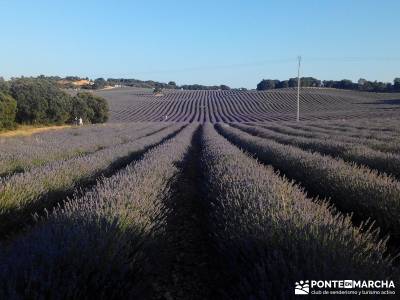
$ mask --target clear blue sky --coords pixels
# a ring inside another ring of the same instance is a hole
[[[372,80],[392,81],[394,77],[400,77],[400,1],[396,0],[286,1],[247,0],[157,1],[42,1],[0,0],[0,22],[1,34],[0,55],[0,76],[7,77],[25,75],[75,75],[92,77],[120,77],[168,81],[173,80],[180,84],[196,83],[205,84],[227,84],[234,87],[254,87],[263,78],[287,79],[296,75],[296,56],[303,55],[302,75],[326,79],[349,79],[356,80],[361,77]]]

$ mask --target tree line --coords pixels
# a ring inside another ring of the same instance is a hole
[[[100,86],[104,87],[108,85],[111,86],[119,85],[124,86],[137,87],[159,89],[172,89],[195,90],[230,90],[230,87],[226,85],[216,85],[210,86],[197,84],[185,85],[178,85],[173,81],[166,83],[159,82],[155,81],[143,81],[135,79],[114,79],[110,78],[106,80],[102,78],[94,79],[94,88],[98,88]]]
[[[24,124],[43,125],[73,123],[77,118],[81,118],[87,123],[102,123],[108,121],[109,109],[106,100],[90,93],[85,92],[72,96],[61,90],[54,80],[42,77],[32,78],[13,78],[7,81],[0,77],[0,129],[9,129],[14,127],[18,124]]]
[[[301,87],[321,87],[354,90],[373,92],[400,92],[400,78],[395,78],[392,83],[383,82],[375,81],[369,81],[363,78],[359,79],[357,83],[355,83],[350,80],[345,79],[337,81],[333,80],[326,80],[322,81],[312,77],[303,77],[300,79]],[[264,79],[259,83],[257,85],[257,90],[267,90],[280,88],[297,87],[297,78],[290,78],[289,80],[279,81],[281,80]]]
[[[230,90],[231,88],[226,85],[212,85],[212,86],[196,84],[184,85],[177,85],[174,81],[170,81],[166,83],[150,80],[145,80],[145,81],[136,79],[116,78],[98,78],[91,80],[87,77],[83,78],[76,76],[68,76],[63,78],[56,76],[51,76],[47,77],[42,74],[40,77],[57,83],[60,88],[78,88],[73,83],[82,80],[86,80],[91,83],[89,84],[78,87],[83,89],[102,89],[109,86],[124,86],[142,88],[161,89],[172,89],[195,90]]]

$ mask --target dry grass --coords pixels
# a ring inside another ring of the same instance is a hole
[[[9,131],[1,132],[0,133],[0,137],[7,137],[26,136],[30,136],[30,135],[42,132],[53,130],[58,130],[72,127],[72,125],[67,125],[51,126],[41,127],[30,125],[19,125],[17,129]]]

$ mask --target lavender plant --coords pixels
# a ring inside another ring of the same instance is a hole
[[[337,213],[327,202],[309,199],[300,188],[274,172],[271,167],[265,167],[220,136],[209,124],[204,126],[202,163],[206,176],[205,183],[208,197],[212,204],[210,220],[213,240],[220,256],[219,263],[221,269],[225,270],[224,299],[287,299],[292,297],[293,283],[301,279],[314,278],[324,279],[357,278],[394,278],[398,272],[393,266],[390,258],[385,257],[386,246],[384,241],[379,241],[377,233],[365,227],[353,227],[350,218]],[[218,125],[221,132],[244,145],[242,136],[236,131]]]
[[[77,156],[86,155],[105,148],[119,144],[125,143],[131,140],[154,132],[167,126],[162,124],[134,123],[128,123],[124,124],[110,124],[94,125],[57,131],[42,133],[27,137],[5,138],[0,138],[0,176],[3,176],[18,172],[26,171],[32,168],[44,165],[52,161],[70,159]]]
[[[235,144],[243,148],[253,154],[264,163],[272,165],[288,177],[297,181],[313,195],[329,198],[343,211],[353,213],[357,219],[362,220],[373,219],[384,233],[389,233],[397,240],[400,236],[400,222],[398,217],[400,213],[400,183],[392,178],[384,175],[380,175],[376,172],[367,168],[347,163],[340,159],[335,159],[331,157],[305,151],[293,146],[283,145],[273,141],[255,137],[234,128],[217,124],[218,131]]]
[[[248,123],[251,125],[256,125],[285,134],[303,137],[327,139],[338,141],[353,143],[357,143],[372,147],[385,149],[384,146],[385,143],[391,143],[398,141],[399,137],[395,132],[382,131],[383,129],[379,131],[375,131],[371,128],[361,128],[363,129],[352,128],[344,131],[337,127],[336,128],[324,129],[326,121],[320,121],[318,122],[306,122],[296,123],[292,122],[274,123],[270,122],[262,123]],[[351,124],[357,125],[357,121],[351,119]],[[395,126],[396,122],[392,121],[392,124],[387,126]],[[394,144],[389,146],[394,147]],[[389,147],[386,151],[390,150]],[[373,124],[374,120],[371,121]]]
[[[324,123],[320,121],[319,125],[312,126],[304,124],[288,125],[289,126],[296,128],[296,130],[301,129],[308,132],[307,135],[313,135],[309,137],[333,140],[340,142],[345,142],[364,145],[371,148],[379,151],[388,152],[392,152],[398,154],[400,153],[400,148],[399,143],[400,141],[398,133],[394,132],[391,133],[379,131],[374,133],[373,129],[368,129],[364,135],[358,130],[351,133],[346,133],[337,129],[324,129]],[[394,127],[398,126],[398,122],[393,121],[387,128]]]
[[[74,158],[67,160],[56,161],[42,167],[34,168],[27,172],[0,179],[0,236],[7,234],[31,219],[32,214],[44,208],[49,207],[62,200],[65,194],[72,191],[78,186],[94,180],[99,176],[107,173],[130,162],[134,157],[151,147],[159,143],[164,139],[178,131],[184,125],[173,125],[152,135],[101,150],[89,155]]]
[[[169,197],[180,170],[179,166],[188,150],[196,125],[191,125],[171,139],[146,153],[140,161],[133,163],[112,177],[98,181],[94,189],[81,197],[76,197],[67,202],[64,207],[58,207],[27,234],[18,238],[9,245],[0,245],[0,297],[10,299],[41,299],[45,298],[56,299],[141,299],[151,297],[153,288],[151,283],[152,270],[161,259],[165,241],[165,215],[168,211],[164,200]]]
[[[241,124],[233,125],[233,126],[253,135],[273,140],[283,144],[296,146],[305,150],[315,151],[324,154],[339,157],[348,162],[354,162],[394,176],[400,179],[400,155],[373,150],[373,149],[355,144],[350,143],[333,141],[326,139],[321,139],[315,138],[311,139],[302,137],[297,137],[275,132],[266,128],[254,127]]]

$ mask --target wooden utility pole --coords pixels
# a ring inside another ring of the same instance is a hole
[[[297,91],[297,122],[301,121],[300,120],[300,72],[301,60],[301,56],[298,56],[298,79],[297,84],[298,82]]]

